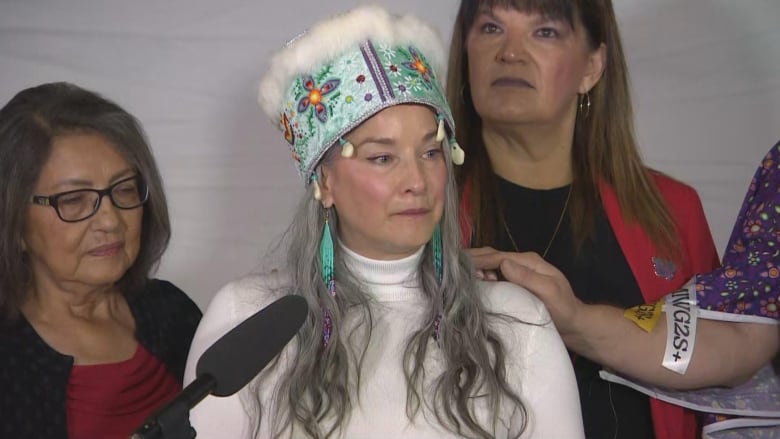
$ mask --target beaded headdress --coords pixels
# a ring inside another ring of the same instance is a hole
[[[318,24],[289,42],[272,59],[267,73],[260,83],[258,99],[262,108],[284,134],[304,182],[310,183],[320,160],[333,145],[340,145],[345,156],[351,156],[353,146],[344,140],[344,135],[381,110],[399,104],[417,103],[430,106],[440,119],[439,140],[446,141],[451,148],[450,156],[457,165],[463,162],[463,152],[454,140],[454,122],[437,73],[442,69],[445,53],[438,34],[426,24],[411,16],[397,17],[377,6],[362,6]]]

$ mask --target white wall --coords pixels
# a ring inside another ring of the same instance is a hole
[[[255,0],[0,0],[0,103],[5,104],[17,91],[46,81],[67,80],[108,95],[140,119],[147,130],[164,177],[172,215],[174,236],[159,273],[189,292],[203,308],[220,285],[257,267],[269,244],[283,231],[302,188],[281,135],[270,125],[255,104],[256,80],[262,75],[268,55],[323,14],[343,10],[362,2],[345,0],[290,0],[279,2]],[[718,247],[722,251],[755,165],[780,135],[780,0],[615,0],[636,94],[637,128],[644,156],[652,166],[694,185],[700,191]],[[435,24],[448,40],[458,0],[393,0],[391,10],[416,13]]]

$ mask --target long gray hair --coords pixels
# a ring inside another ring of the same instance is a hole
[[[519,397],[507,382],[504,347],[489,321],[508,317],[489,313],[483,305],[468,256],[461,250],[458,217],[458,200],[449,148],[444,147],[447,176],[443,214],[440,222],[443,259],[443,279],[439,285],[434,264],[433,248],[430,241],[425,247],[419,272],[423,293],[427,301],[429,319],[411,335],[404,352],[403,365],[407,386],[406,412],[409,419],[417,417],[423,404],[443,427],[463,437],[494,438],[503,402],[510,403],[509,412],[519,411],[524,421],[520,434],[525,428],[526,411]],[[272,428],[275,437],[281,437],[287,429],[303,429],[308,436],[317,439],[334,437],[347,422],[355,399],[360,392],[362,363],[368,347],[373,325],[372,300],[365,287],[345,264],[344,251],[334,244],[337,294],[331,297],[322,279],[319,244],[325,226],[326,210],[306,191],[280,246],[285,250],[290,281],[284,292],[303,296],[309,304],[309,316],[297,338],[295,353],[275,393],[280,399],[271,404]],[[432,396],[423,395],[424,366],[438,314],[442,315],[438,341],[445,370],[435,379]],[[470,399],[478,395],[485,398],[492,417],[489,425],[481,425]],[[327,346],[323,345],[324,308],[331,317],[333,331]],[[252,385],[258,409],[255,431],[259,431],[262,404],[259,386]],[[334,208],[327,216],[333,231],[338,230],[338,215]],[[324,158],[322,166],[327,166],[337,148],[331,148]]]

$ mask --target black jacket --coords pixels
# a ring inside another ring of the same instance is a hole
[[[25,318],[21,317],[12,326],[0,327],[0,439],[67,439],[66,410],[66,390],[74,357],[59,354],[44,342]],[[195,303],[182,291],[168,281],[151,280],[144,292],[127,299],[136,324],[136,338],[150,353],[160,359],[171,373],[181,382],[191,341],[202,314]]]

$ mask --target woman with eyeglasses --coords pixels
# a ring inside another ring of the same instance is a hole
[[[0,110],[0,215],[0,432],[3,437],[89,438],[126,438],[146,417],[180,391],[186,356],[201,313],[188,296],[169,282],[149,278],[169,242],[170,226],[161,178],[139,121],[116,104],[92,92],[67,83],[49,83],[21,91]]]

